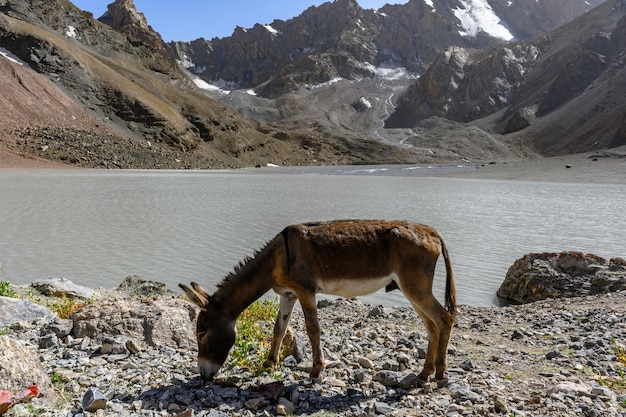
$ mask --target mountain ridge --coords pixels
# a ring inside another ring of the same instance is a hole
[[[623,80],[624,23],[620,1],[610,0],[587,12],[602,1],[524,0],[411,0],[401,5],[387,5],[378,10],[362,9],[355,0],[339,0],[309,8],[298,17],[248,29],[236,28],[230,38],[165,43],[130,0],[115,0],[99,20],[64,0],[4,0],[0,4],[0,47],[20,58],[28,67],[5,61],[0,80],[13,90],[10,100],[18,100],[22,89],[28,90],[31,70],[53,83],[59,104],[65,95],[92,118],[89,122],[61,124],[62,105],[48,123],[53,129],[19,127],[0,129],[0,148],[6,142],[11,150],[85,166],[169,168],[217,168],[272,164],[284,165],[435,162],[521,158],[538,155],[551,155],[623,145],[626,128],[626,112],[619,95],[626,91]],[[615,28],[600,20],[607,3],[615,10]],[[483,13],[489,13],[489,31],[480,30]],[[583,40],[571,35],[587,27]],[[557,28],[564,20],[577,18],[575,23]]]
[[[365,153],[352,152],[344,141],[307,130],[285,131],[279,127],[266,126],[255,120],[242,116],[236,111],[205,94],[158,45],[147,41],[142,31],[150,31],[149,27],[121,32],[94,19],[91,14],[80,10],[66,0],[7,0],[0,5],[0,46],[27,63],[29,68],[9,63],[15,73],[35,71],[53,81],[64,94],[97,118],[99,124],[114,132],[121,147],[116,152],[125,154],[127,161],[123,166],[184,168],[189,167],[216,168],[237,167],[271,163],[292,165],[342,161],[346,163],[382,159],[375,150],[386,146],[370,141],[364,142]],[[33,153],[39,157],[49,157],[99,166],[106,162],[111,166],[120,165],[116,159],[101,160],[83,155],[82,143],[89,142],[91,155],[113,143],[110,136],[103,136],[91,123],[78,130],[74,125],[59,125],[60,117],[49,117],[47,123],[56,130],[54,135],[32,129],[24,119],[20,131],[3,129],[2,139],[19,152]],[[124,20],[124,6],[128,15],[140,16],[131,1],[121,0],[114,3],[119,16]],[[388,149],[388,153],[402,159],[403,150]],[[15,83],[17,79],[2,72],[3,81]],[[8,114],[1,114],[0,118],[3,123]],[[60,115],[64,109],[58,108],[55,114]],[[19,96],[13,95],[9,100],[17,100]],[[57,129],[72,129],[65,133]],[[161,39],[155,35],[148,39]]]

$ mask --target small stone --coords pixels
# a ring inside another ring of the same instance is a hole
[[[400,364],[396,361],[391,359],[384,362],[382,368],[386,370],[394,371],[396,372],[400,370]]]
[[[616,394],[609,388],[605,386],[599,385],[595,385],[597,386],[592,387],[591,394],[602,400],[606,402],[609,402],[616,399]]]
[[[44,349],[55,347],[59,345],[57,336],[54,334],[49,334],[45,336],[44,336],[39,339],[39,348]]]
[[[265,406],[265,402],[266,402],[264,398],[251,398],[245,402],[245,407],[250,410],[257,411]]]
[[[546,354],[546,359],[550,360],[555,359],[561,356],[561,352],[557,349],[553,349],[555,350],[552,350],[547,353]]]
[[[497,413],[504,414],[508,414],[510,413],[510,409],[508,405],[505,400],[498,396],[494,396],[493,400],[494,404],[494,409]]]
[[[397,387],[405,389],[411,388],[411,387],[416,385],[416,384],[419,379],[415,373],[397,372],[386,370],[384,370],[379,372],[373,376],[373,380],[379,382],[388,387]]]
[[[513,334],[512,334],[510,339],[513,340],[519,340],[524,338],[524,335],[520,332],[518,330],[514,330]]]
[[[369,369],[374,367],[374,363],[369,359],[365,357],[360,357],[358,360],[358,364],[363,368]]]
[[[137,354],[141,352],[141,349],[137,342],[133,339],[128,339],[126,342],[126,348],[129,352],[133,354]]]
[[[319,308],[323,308],[328,307],[332,305],[332,301],[328,299],[323,298],[317,301],[317,307]]]
[[[83,397],[82,403],[82,407],[84,411],[92,412],[106,407],[107,399],[105,395],[100,391],[96,388],[90,387]]]
[[[284,366],[288,368],[292,368],[296,367],[298,363],[296,359],[293,355],[290,355],[286,357],[283,362]]]
[[[375,410],[377,414],[388,415],[389,415],[394,411],[393,407],[392,407],[386,403],[377,401],[376,403],[375,401]]]
[[[460,365],[461,369],[462,369],[465,371],[469,371],[473,369],[475,369],[475,365],[473,361],[470,359],[466,359],[468,360],[464,360]]]
[[[280,415],[293,415],[295,411],[295,405],[290,401],[283,397],[281,397],[278,404],[277,409],[277,414]]]
[[[336,387],[345,388],[346,386],[345,380],[344,382],[343,380],[336,378],[328,378],[326,382],[327,383],[332,386]]]
[[[384,312],[382,307],[376,306],[372,308],[367,315],[368,318],[381,316],[384,315]]]

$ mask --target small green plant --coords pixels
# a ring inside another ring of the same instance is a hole
[[[612,342],[612,348],[616,356],[618,364],[616,367],[619,377],[617,383],[618,386],[622,388],[626,388],[626,350],[623,346],[619,345],[613,337]]]
[[[16,298],[18,298],[17,294],[12,287],[11,283],[7,281],[0,281],[0,296]]]
[[[62,297],[52,300],[48,300],[46,305],[49,309],[57,314],[60,318],[64,319],[68,319],[77,311],[83,308],[89,304],[91,300],[79,300],[71,298],[64,294]]]
[[[58,384],[62,383],[62,379],[60,375],[56,372],[53,372],[50,376],[51,382],[54,384]]]
[[[616,356],[617,363],[615,369],[617,375],[605,377],[603,376],[596,376],[595,378],[599,384],[606,386],[619,392],[624,392],[626,389],[626,349],[613,338],[612,339],[612,349]],[[626,400],[623,406],[626,407]]]
[[[271,339],[271,333],[275,319],[278,313],[279,304],[277,299],[256,301],[251,305],[241,314],[237,320],[237,327],[238,333],[236,341],[231,353],[230,365],[240,366],[258,374],[263,371],[262,364],[267,356]]]

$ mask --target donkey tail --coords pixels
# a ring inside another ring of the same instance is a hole
[[[456,291],[455,284],[454,273],[448,252],[447,248],[442,238],[440,238],[442,250],[442,253],[444,258],[446,270],[446,276],[445,299],[445,306],[448,311],[455,317],[457,313],[456,298]]]

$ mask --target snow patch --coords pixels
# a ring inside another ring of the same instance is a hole
[[[1,47],[0,48],[0,56],[2,56],[12,62],[19,65],[30,68],[30,66],[15,55],[6,49]]]
[[[432,0],[424,0],[424,3],[429,6],[430,6],[433,11],[437,11],[436,10],[435,8]]]
[[[418,78],[416,75],[410,72],[404,67],[394,66],[392,62],[383,63],[383,65],[377,67],[371,64],[366,62],[364,63],[364,67],[371,72],[376,74],[379,76],[388,80],[396,80],[404,78],[414,79]]]
[[[229,89],[223,88],[225,86],[229,84],[222,80],[220,80],[213,84],[207,82],[202,79],[188,70],[187,69],[187,74],[197,87],[208,92],[222,94],[226,95],[230,93]]]
[[[359,104],[364,108],[368,109],[372,108],[372,106],[371,102],[364,97],[360,97],[358,101]]]
[[[486,0],[459,0],[464,8],[453,9],[453,12],[461,24],[464,30],[458,31],[462,36],[471,37],[477,36],[480,30],[492,36],[509,41],[514,37],[507,28],[500,23],[500,20]]]
[[[226,94],[229,93],[225,90],[224,90],[219,87],[206,82],[198,77],[195,77],[192,79],[195,85],[204,90],[219,93]]]
[[[68,28],[66,32],[66,36],[68,37],[77,38],[76,28],[70,25]]]
[[[264,26],[266,30],[274,35],[278,35],[280,33],[270,25],[264,25]]]
[[[331,86],[331,85],[340,81],[344,79],[340,77],[337,77],[323,83],[318,84],[314,85],[307,85],[307,87],[314,89]]]
[[[195,65],[187,55],[183,55],[180,60],[177,60],[178,63],[186,69],[189,69],[195,67]]]

